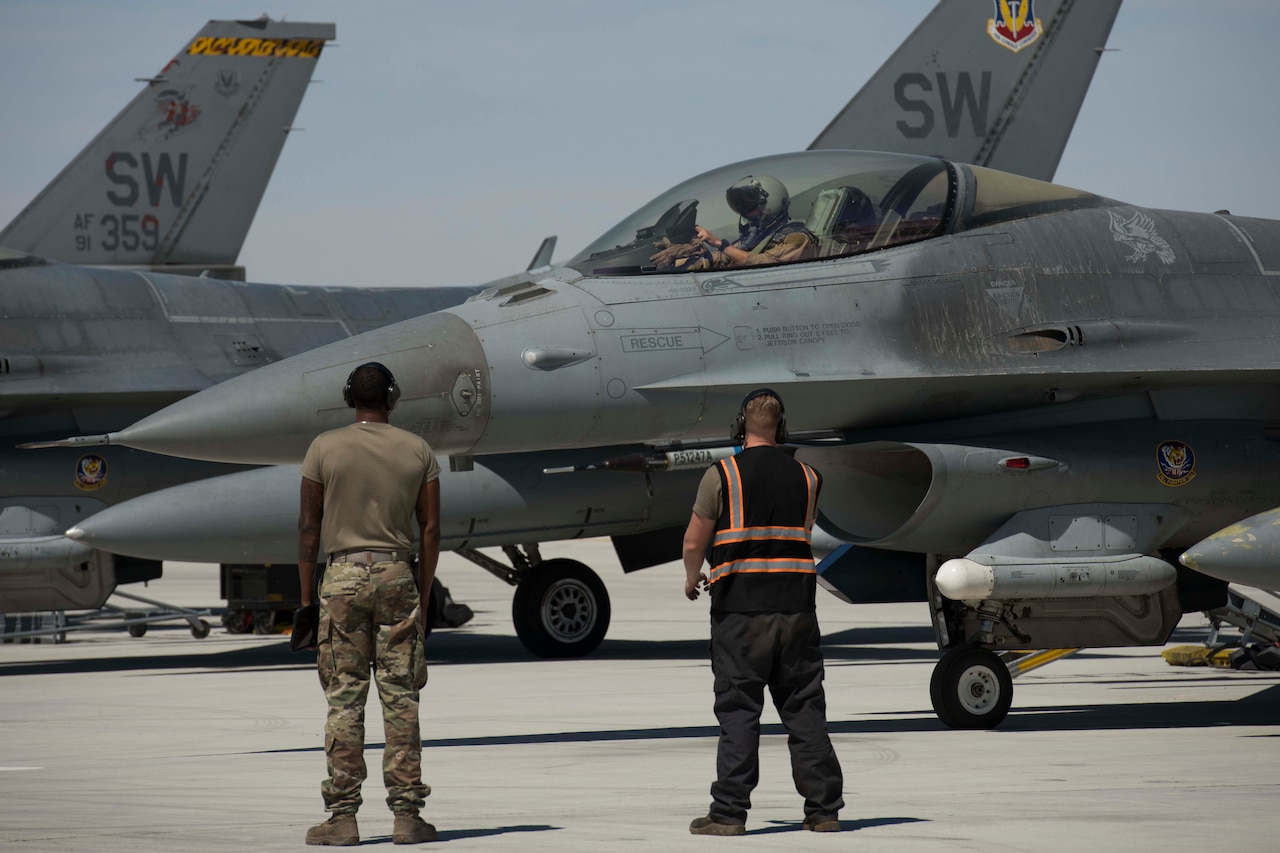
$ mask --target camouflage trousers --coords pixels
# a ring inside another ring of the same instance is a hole
[[[385,737],[383,774],[389,808],[397,814],[417,814],[430,790],[422,781],[419,717],[419,692],[428,679],[422,632],[418,626],[419,592],[407,562],[384,562],[367,565],[337,560],[326,567],[320,590],[320,618],[318,640],[318,674],[328,702],[325,743],[329,778],[321,786],[326,809],[336,814],[355,813],[362,802],[360,788],[366,777],[364,717],[371,675],[376,683],[383,712]]]

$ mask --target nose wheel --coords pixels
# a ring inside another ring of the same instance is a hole
[[[978,647],[959,647],[949,651],[940,659],[933,672],[930,685],[930,695],[934,711],[944,724],[953,729],[991,729],[999,725],[1006,717],[1011,705],[1013,692],[1012,677],[1007,666],[994,652]]]
[[[598,646],[607,632],[611,613],[607,591],[598,576],[587,566],[574,560],[554,559],[543,561],[525,570],[515,591],[512,610],[517,636],[534,655],[547,658],[578,657],[588,654]]]

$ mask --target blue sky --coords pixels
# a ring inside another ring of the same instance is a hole
[[[804,148],[934,5],[933,0],[715,0],[613,2],[608,0],[332,2],[317,0],[275,8],[232,2],[0,0],[0,163],[0,223],[8,222],[141,88],[133,79],[155,73],[209,18],[272,17],[337,22],[338,46],[326,50],[299,113],[270,185],[240,258],[253,280],[314,284],[434,286],[478,283],[524,268],[544,235],[559,234],[558,259],[564,259],[665,188],[712,167],[750,157]],[[1055,180],[1140,205],[1280,218],[1280,184],[1272,150],[1279,136],[1280,4],[1270,0],[1125,0]]]

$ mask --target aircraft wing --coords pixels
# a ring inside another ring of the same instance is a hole
[[[942,0],[811,144],[809,150],[833,148],[875,150],[938,156],[1048,181],[1052,180],[1122,0],[1079,3],[1072,0],[1037,0],[1033,3],[993,3],[988,0]],[[1018,9],[1026,10],[1026,18],[1018,18]]]
[[[211,21],[154,76],[145,80],[144,88],[0,234],[0,246],[70,263],[138,267],[161,267],[175,272],[213,270],[219,277],[244,279],[244,271],[234,265],[325,43],[336,37],[334,24],[274,21],[264,18],[251,21]]]

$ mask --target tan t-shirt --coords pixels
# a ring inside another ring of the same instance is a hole
[[[312,441],[301,467],[302,476],[324,486],[323,516],[320,535],[321,549],[325,554],[354,550],[408,550],[419,537],[415,509],[422,482],[439,478],[439,466],[428,443],[418,436],[389,424],[359,422],[320,435]]]
[[[693,512],[702,518],[717,522],[723,510],[723,484],[718,472],[720,465],[716,463],[709,466],[700,482],[693,507]]]

